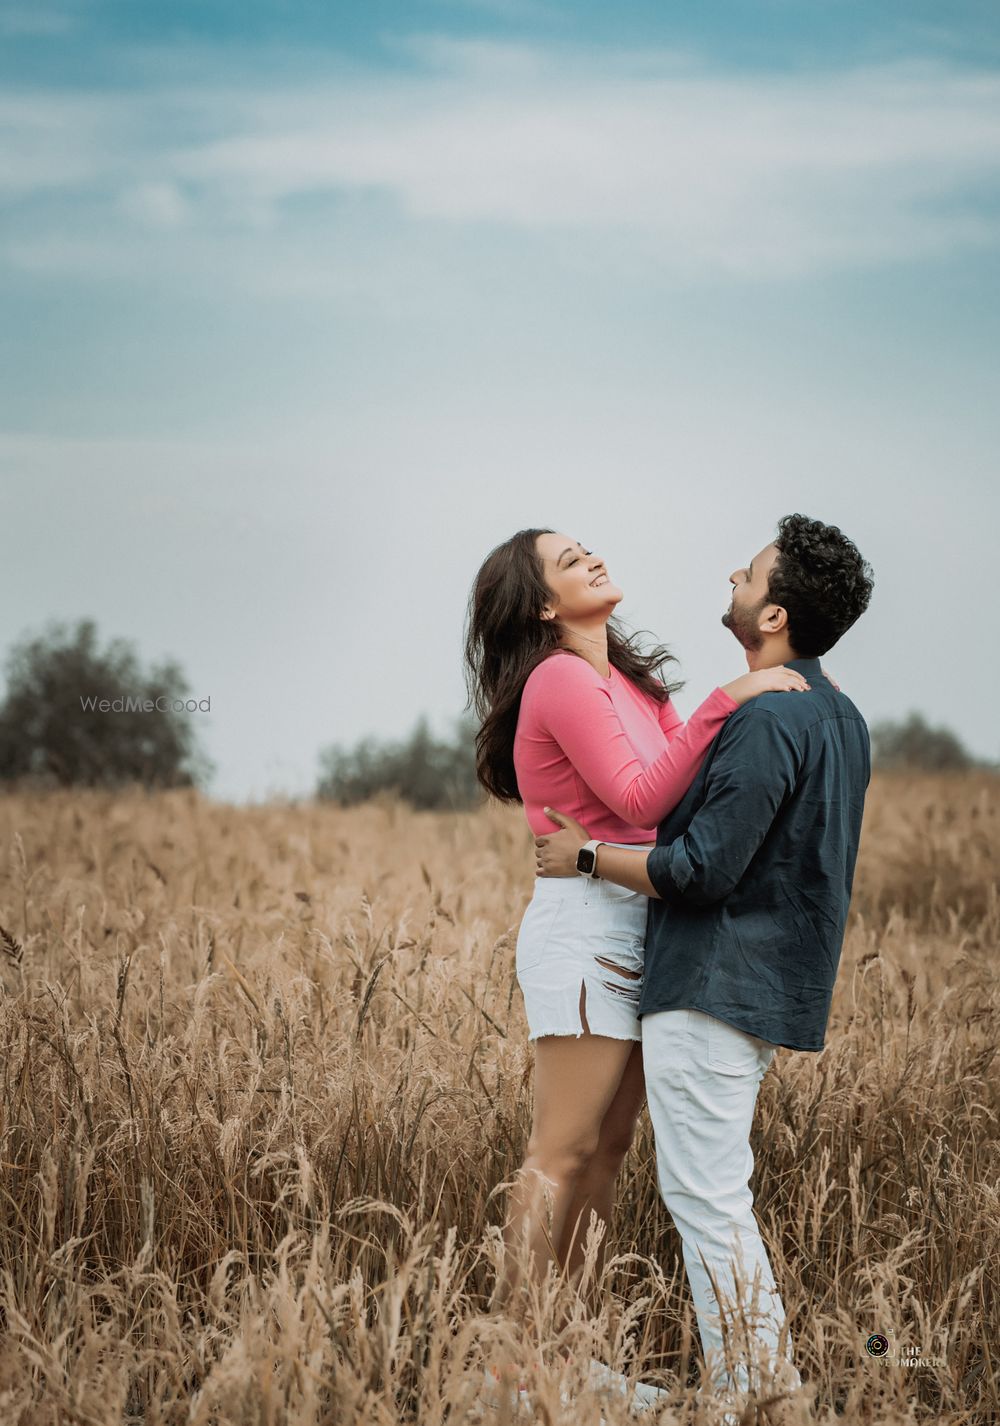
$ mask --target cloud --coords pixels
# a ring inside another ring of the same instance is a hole
[[[123,193],[121,199],[123,211],[139,223],[154,228],[175,228],[184,223],[189,213],[189,206],[183,194],[176,184],[161,181],[141,183]]]
[[[0,196],[9,201],[57,189],[66,193],[97,184],[114,165],[116,152],[121,148],[121,124],[138,103],[135,99],[117,105],[102,96],[30,92],[17,93],[11,86],[0,98]]]
[[[337,211],[320,200],[377,198],[380,222],[488,227],[493,232],[570,235],[663,270],[694,276],[782,277],[951,253],[996,243],[997,221],[988,201],[1000,172],[1000,76],[939,64],[898,63],[837,71],[756,74],[720,72],[671,52],[630,53],[418,37],[408,40],[412,66],[382,71],[340,68],[329,86],[159,90],[109,100],[14,98],[0,114],[7,136],[0,186],[23,195],[33,187],[109,188],[125,223],[178,227],[196,215],[229,230],[325,224],[335,238]]]
[[[514,63],[506,46],[491,71],[487,45],[449,55],[452,65],[464,59],[467,83],[450,71],[436,80],[406,81],[310,121],[231,137],[176,156],[184,175],[280,202],[296,195],[352,188],[387,193],[411,218],[535,229],[573,229],[633,237],[667,266],[775,274],[920,255],[993,240],[996,226],[968,198],[1000,169],[1000,79],[902,64],[828,75],[736,77],[678,71],[672,57],[661,65],[570,64],[565,74],[553,59],[542,69]]]

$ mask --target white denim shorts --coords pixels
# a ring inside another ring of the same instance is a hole
[[[592,879],[578,874],[572,877],[536,877],[532,897],[521,921],[516,946],[516,971],[525,1006],[530,1041],[548,1035],[596,1035],[639,1041],[643,1037],[637,1011],[642,988],[648,897],[600,878]],[[648,850],[652,844],[606,844]]]

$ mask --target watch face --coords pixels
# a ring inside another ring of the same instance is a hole
[[[596,853],[595,849],[589,848],[581,848],[578,854],[577,865],[577,870],[589,875],[593,873],[596,862]]]

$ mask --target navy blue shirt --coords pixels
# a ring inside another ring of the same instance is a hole
[[[800,1050],[822,1050],[844,935],[870,769],[869,735],[864,719],[849,698],[829,684],[817,659],[794,659],[787,664],[807,677],[811,691],[762,694],[735,710],[715,739],[688,794],[660,825],[647,864],[648,877],[662,899],[650,898],[640,1015],[668,1009],[696,1008],[773,1043]]]

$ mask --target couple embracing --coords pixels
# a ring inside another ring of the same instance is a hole
[[[800,1386],[780,1295],[752,1208],[750,1132],[759,1086],[777,1049],[822,1050],[844,933],[870,768],[868,730],[855,705],[824,673],[819,661],[867,608],[872,588],[871,569],[840,529],[793,514],[781,520],[775,538],[729,577],[733,596],[722,621],[742,645],[750,672],[714,690],[684,724],[658,671],[671,657],[662,645],[643,655],[617,627],[613,612],[623,596],[599,555],[554,530],[524,529],[489,554],[478,573],[470,600],[466,660],[478,715],[477,766],[480,783],[498,800],[521,802],[535,839],[537,877],[518,935],[515,967],[535,1051],[533,1123],[525,1163],[511,1192],[507,1244],[528,1243],[532,1271],[542,1276],[553,1258],[570,1277],[581,1268],[590,1213],[608,1225],[614,1184],[646,1102],[655,1138],[659,1190],[680,1237],[705,1363],[704,1386],[738,1406],[750,1391],[793,1392]],[[658,1391],[593,1362],[591,1379],[628,1396],[635,1410],[654,1404]]]

